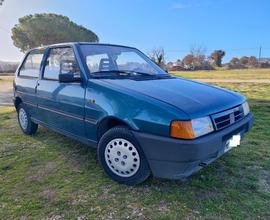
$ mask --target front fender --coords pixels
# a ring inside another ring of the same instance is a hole
[[[100,122],[107,117],[114,117],[124,122],[133,130],[164,136],[169,136],[169,128],[171,121],[176,118],[183,119],[188,119],[188,115],[173,106],[150,97],[122,88],[116,88],[112,85],[97,79],[92,79],[88,81],[88,86],[86,90],[86,117],[96,122],[96,129],[98,126],[98,122]]]

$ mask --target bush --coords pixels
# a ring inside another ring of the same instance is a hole
[[[244,56],[240,58],[240,63],[244,65],[247,65],[249,61],[249,57],[245,56]]]
[[[224,68],[229,70],[230,69],[243,69],[247,68],[247,67],[239,62],[240,63],[233,63],[235,64],[231,63],[227,64],[224,66]]]
[[[167,69],[170,71],[185,71],[186,69],[182,66],[172,66]]]
[[[258,63],[258,68],[270,68],[270,63],[268,62],[262,62]]]
[[[184,69],[189,70],[212,70],[214,69],[210,62],[209,63],[209,59],[205,58],[207,57],[203,55],[195,55],[189,54],[185,56],[183,60],[183,65]]]

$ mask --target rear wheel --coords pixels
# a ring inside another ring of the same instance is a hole
[[[18,121],[21,129],[24,133],[28,135],[32,135],[35,134],[38,128],[38,124],[32,122],[31,118],[28,112],[23,103],[20,103],[17,109],[18,117]]]
[[[127,127],[115,127],[106,132],[102,137],[99,143],[98,148],[98,154],[99,160],[106,173],[114,180],[120,183],[128,185],[135,185],[140,183],[144,181],[149,177],[150,173],[149,166],[145,157],[137,141]]]

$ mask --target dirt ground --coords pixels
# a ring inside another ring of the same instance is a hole
[[[13,91],[12,82],[0,82],[0,106],[7,105],[7,106],[12,105],[13,105],[13,100],[12,102],[13,95]]]

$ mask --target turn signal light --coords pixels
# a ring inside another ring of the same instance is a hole
[[[170,136],[172,137],[186,139],[194,139],[196,137],[192,126],[192,122],[190,121],[172,121],[171,123]]]

